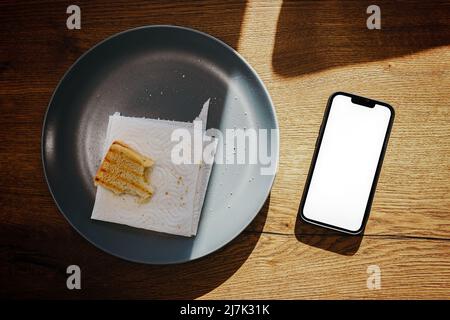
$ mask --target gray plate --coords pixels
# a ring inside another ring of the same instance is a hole
[[[94,245],[111,254],[132,261],[154,264],[165,264],[189,261],[206,255],[222,247],[243,231],[259,212],[269,193],[275,176],[260,176],[260,165],[235,165],[215,164],[210,180],[197,236],[192,238],[168,235],[90,219],[95,197],[95,189],[91,180],[100,162],[100,151],[105,137],[108,117],[117,110],[124,115],[187,121],[192,121],[199,112],[204,102],[211,97],[207,127],[223,130],[235,127],[278,129],[275,112],[267,91],[255,72],[243,58],[229,46],[209,35],[190,29],[171,26],[147,26],[119,33],[101,42],[84,54],[66,73],[56,89],[48,107],[43,126],[42,145],[43,166],[48,185],[58,207],[73,227]],[[279,142],[277,133],[275,143],[269,143],[269,147],[278,159]]]

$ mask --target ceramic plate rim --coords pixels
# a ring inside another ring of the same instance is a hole
[[[157,24],[159,25],[148,25],[132,28],[111,35],[95,44],[86,51],[68,68],[59,81],[53,92],[46,109],[43,122],[41,134],[41,157],[45,180],[49,191],[59,211],[64,217],[73,229],[86,240],[97,248],[113,256],[124,260],[142,264],[155,265],[166,265],[187,263],[193,261],[204,258],[221,249],[230,243],[240,235],[250,224],[256,217],[263,207],[269,196],[278,170],[279,162],[279,153],[280,141],[279,132],[276,133],[276,142],[275,173],[271,176],[271,180],[265,191],[265,201],[260,204],[259,209],[251,215],[249,220],[246,224],[242,224],[241,228],[226,242],[224,242],[219,246],[196,257],[183,260],[179,260],[167,262],[150,262],[142,260],[134,259],[112,252],[90,239],[73,224],[62,208],[55,196],[47,174],[47,163],[45,153],[46,148],[44,138],[47,126],[47,118],[52,107],[54,98],[60,87],[64,82],[66,78],[79,62],[99,46],[117,37],[125,34],[143,29],[153,29],[160,28],[184,30],[185,31],[195,33],[217,43],[241,60],[254,76],[256,81],[259,83],[264,93],[268,100],[270,107],[275,129],[279,130],[279,126],[274,105],[269,93],[266,87],[259,76],[250,64],[233,48],[221,40],[207,33],[188,27],[173,25]]]

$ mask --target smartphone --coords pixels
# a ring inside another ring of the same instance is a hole
[[[306,222],[350,234],[360,234],[363,230],[367,221],[370,210],[394,118],[394,109],[386,103],[343,92],[337,92],[330,96],[323,119],[302,199],[300,211],[301,217]]]

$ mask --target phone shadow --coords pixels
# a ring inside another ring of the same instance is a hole
[[[349,235],[330,230],[310,224],[302,220],[299,213],[298,213],[295,226],[295,235],[297,240],[307,245],[311,246],[342,255],[351,256],[357,253],[361,243],[363,235]]]
[[[295,235],[297,240],[307,245],[311,246],[342,255],[351,256],[357,253],[361,243],[364,231],[358,235],[353,235],[341,233],[333,230],[311,224],[305,221],[301,217],[301,212],[306,196],[306,187],[303,191],[302,198],[299,205],[295,226]],[[308,179],[312,172],[311,171],[311,166],[308,175]]]

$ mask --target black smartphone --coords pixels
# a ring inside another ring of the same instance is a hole
[[[300,211],[301,217],[306,222],[343,232],[356,235],[362,232],[366,223],[370,210],[394,118],[394,109],[386,103],[343,92],[337,92],[330,96],[324,116],[303,195]]]

